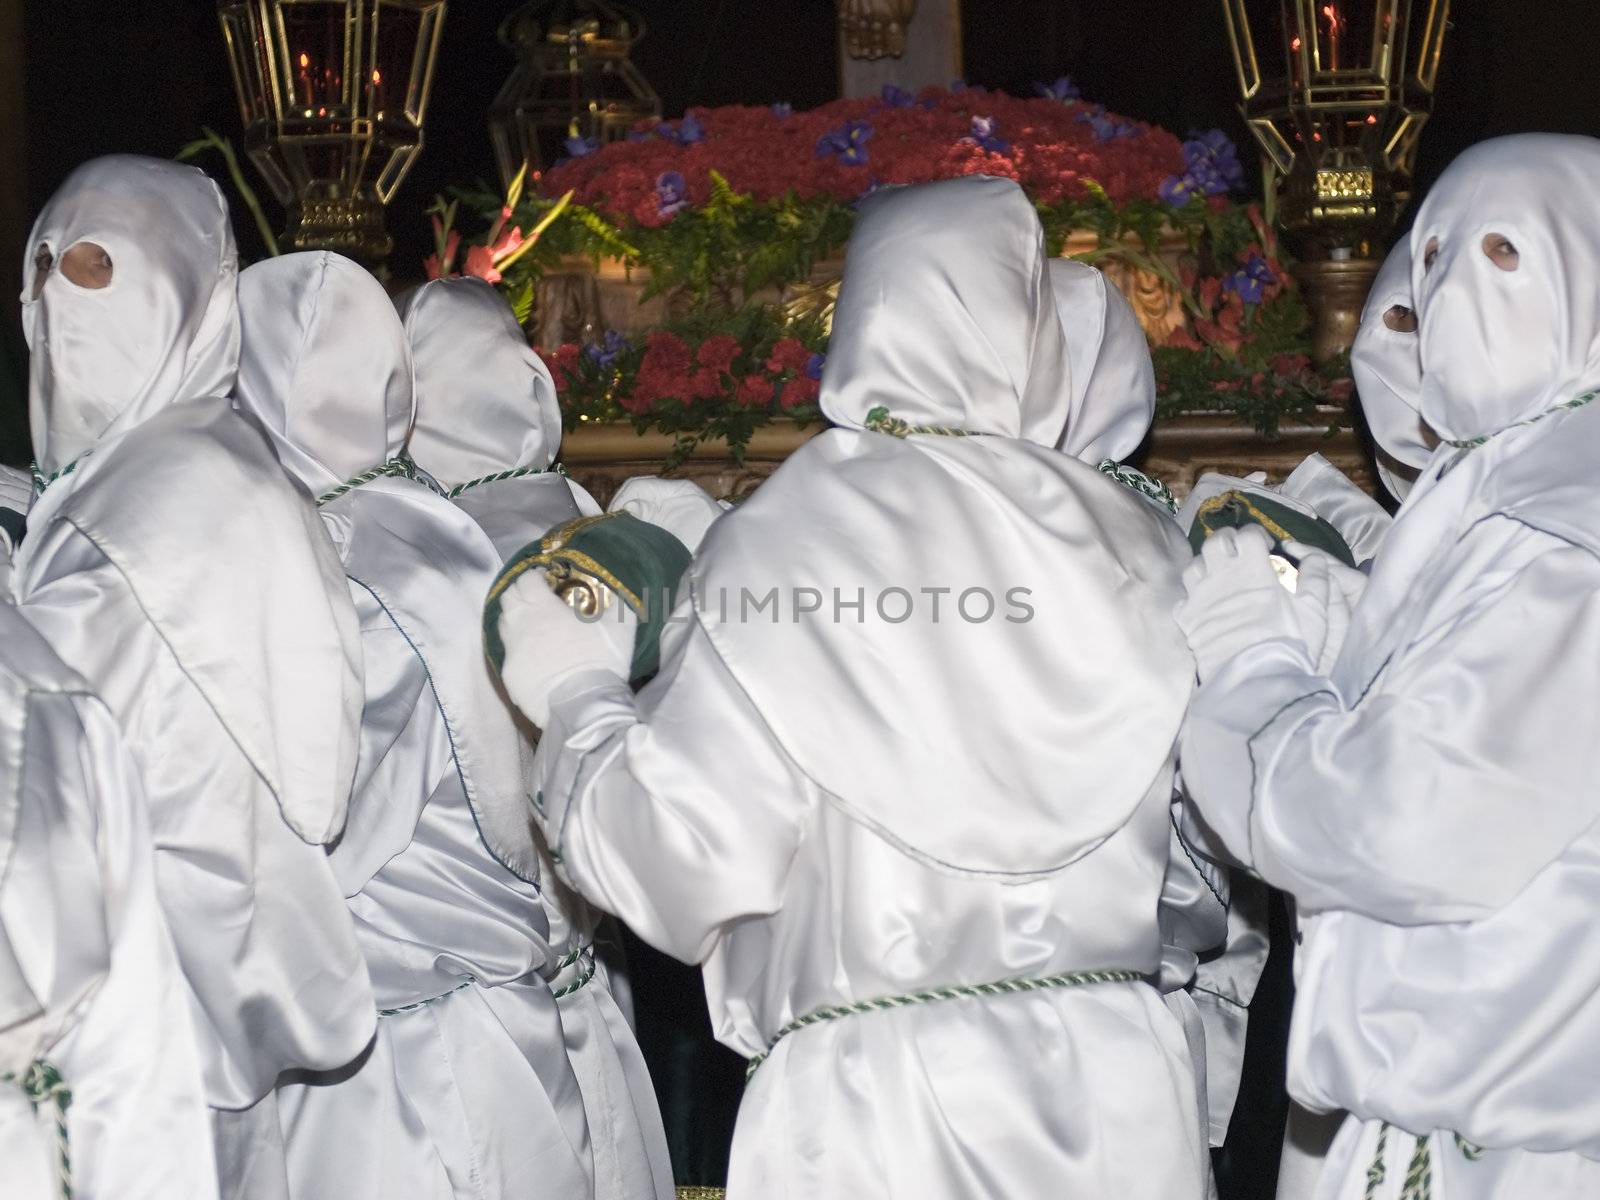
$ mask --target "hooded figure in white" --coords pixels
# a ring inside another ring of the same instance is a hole
[[[878,194],[862,204],[836,315],[822,407],[834,423],[709,532],[663,639],[661,673],[635,697],[625,684],[627,647],[609,620],[583,626],[531,575],[503,601],[507,691],[545,730],[536,765],[536,805],[562,870],[578,889],[659,948],[702,966],[717,1038],[754,1060],[734,1140],[729,1197],[886,1195],[1202,1197],[1206,1175],[1191,1063],[1181,1027],[1151,984],[1162,953],[1154,914],[1165,868],[1173,747],[1193,668],[1170,614],[1187,546],[1162,508],[1057,449],[1068,429],[1067,356],[1036,215],[1014,182],[974,177]],[[542,659],[538,648],[560,627],[592,630],[588,658]]]
[[[1170,853],[1159,913],[1163,950],[1159,982],[1170,1007],[1183,1023],[1194,1061],[1206,1140],[1221,1146],[1229,1123],[1242,1067],[1247,1010],[1266,958],[1267,942],[1257,914],[1259,896],[1245,888],[1236,909],[1227,871],[1194,855],[1182,840],[1176,807],[1170,830]],[[1107,473],[1136,451],[1149,429],[1156,407],[1155,377],[1147,339],[1128,300],[1097,269],[1072,260],[1058,259],[1049,262],[1052,290],[1066,339],[1070,368],[1071,409],[1060,449]]]
[[[1332,670],[1324,674],[1266,560],[1265,542],[1250,531],[1210,539],[1179,615],[1196,650],[1202,680],[1182,742],[1186,779],[1216,837],[1266,879],[1296,895],[1304,932],[1289,1061],[1290,1093],[1313,1111],[1349,1111],[1316,1191],[1321,1198],[1409,1196],[1406,1179],[1428,1173],[1436,1200],[1600,1195],[1600,958],[1584,954],[1600,889],[1596,659],[1600,652],[1600,407],[1587,399],[1600,380],[1600,238],[1589,199],[1600,185],[1600,141],[1531,134],[1486,142],[1463,154],[1436,183],[1413,226],[1411,287],[1420,321],[1420,416],[1442,438],[1390,532]]]
[[[358,635],[336,556],[307,500],[283,475],[265,434],[230,407],[239,344],[234,249],[225,203],[216,186],[195,169],[149,159],[112,156],[75,170],[35,222],[25,272],[24,323],[31,349],[31,425],[43,490],[30,511],[28,536],[16,558],[10,586],[28,620],[110,708],[141,777],[156,854],[157,890],[192,997],[208,1102],[215,1113],[224,1194],[244,1175],[282,1175],[269,1115],[251,1109],[284,1070],[333,1068],[354,1058],[371,1038],[375,1019],[366,971],[323,847],[341,831],[355,762],[361,696]],[[62,265],[69,255],[90,255],[99,270],[74,280]]]
[[[1421,369],[1419,343],[1411,278],[1412,256],[1409,240],[1402,240],[1391,252],[1374,282],[1351,353],[1351,364],[1366,422],[1378,449],[1377,470],[1384,485],[1399,501],[1406,499],[1418,474],[1425,468],[1438,441],[1424,426],[1420,416]]]
[[[416,380],[416,416],[408,451],[493,542],[497,559],[505,560],[559,524],[596,510],[587,494],[552,468],[561,437],[561,418],[550,373],[531,348],[503,299],[488,285],[473,279],[445,279],[424,284],[401,307]],[[671,1199],[672,1170],[655,1093],[636,1039],[611,991],[612,978],[595,958],[595,916],[587,904],[552,878],[542,880],[550,922],[550,939],[565,966],[550,982],[559,997],[567,1051],[582,1090],[590,1130],[597,1200]],[[461,615],[468,624],[481,595]],[[486,680],[490,667],[478,656]]]
[[[417,480],[401,455],[413,416],[413,373],[400,321],[381,286],[354,262],[330,253],[304,253],[265,261],[242,273],[239,288],[244,337],[236,400],[266,426],[289,473],[314,496],[340,555],[361,626],[366,688],[360,752],[346,833],[330,854],[373,984],[379,1018],[373,1048],[354,1068],[286,1083],[278,1092],[292,1196],[424,1200],[518,1197],[534,1186],[554,1196],[587,1196],[592,1187],[584,1106],[564,1048],[561,1016],[550,984],[563,965],[551,946],[526,798],[530,757],[484,666],[476,614],[501,562],[492,543],[466,514]]]
[[[217,1200],[218,1184],[199,1056],[187,991],[155,893],[153,853],[143,795],[112,716],[23,619],[8,598],[0,598],[0,880],[0,1172],[7,1200],[58,1200],[66,1191],[80,1200]]]

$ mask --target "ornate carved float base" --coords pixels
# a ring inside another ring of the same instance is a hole
[[[1331,407],[1310,421],[1284,423],[1276,435],[1263,436],[1226,414],[1187,414],[1159,423],[1135,463],[1167,484],[1181,500],[1201,473],[1212,470],[1240,477],[1261,469],[1276,483],[1311,453],[1321,453],[1371,495],[1379,493],[1369,454],[1349,428],[1330,436],[1328,430],[1342,414]],[[587,424],[566,434],[561,457],[567,472],[605,505],[623,481],[633,476],[661,474],[674,448],[673,436],[661,433],[639,434],[625,424]],[[819,422],[802,429],[790,422],[777,422],[756,431],[740,464],[733,460],[723,440],[701,442],[670,475],[693,480],[719,499],[737,499],[751,492],[793,452],[827,426]]]
[[[549,352],[564,343],[598,341],[608,329],[636,336],[682,314],[683,299],[669,293],[643,299],[652,279],[649,270],[614,259],[602,259],[598,265],[586,257],[570,257],[545,272],[538,285],[531,335],[532,344]],[[1098,258],[1096,263],[1129,300],[1152,343],[1162,345],[1173,330],[1183,326],[1187,318],[1179,291],[1168,279],[1131,259],[1112,254]],[[818,261],[807,281],[757,294],[748,299],[779,305],[794,315],[820,315],[829,323],[843,268],[842,256]],[[1192,261],[1185,236],[1174,231],[1163,236],[1156,256],[1174,278]],[[1081,230],[1069,234],[1063,249],[1064,257],[1079,257],[1098,253],[1102,245],[1095,231]],[[1146,252],[1141,241],[1125,238],[1129,254],[1142,257]]]

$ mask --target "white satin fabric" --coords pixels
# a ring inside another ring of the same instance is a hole
[[[153,851],[139,779],[110,714],[31,629],[8,599],[0,599],[0,1076],[20,1077],[35,1060],[52,1064],[72,1093],[67,1119],[73,1195],[80,1200],[216,1200],[218,1188],[198,1049],[185,985],[156,895]],[[55,1104],[46,1100],[35,1112],[18,1086],[0,1081],[0,1189],[9,1200],[57,1200],[61,1193]]]
[[[695,554],[714,522],[733,506],[717,500],[693,481],[640,476],[626,480],[615,492],[608,508],[609,512],[628,512],[640,519],[665,528]]]
[[[451,489],[470,483],[452,501],[491,540],[497,560],[505,560],[558,524],[580,515],[585,494],[553,471],[500,480],[492,476],[521,468],[548,468],[559,445],[560,419],[547,369],[533,352],[501,297],[477,281],[443,280],[427,283],[410,295],[402,311],[415,368],[417,413],[410,449],[441,484]],[[581,1090],[593,1155],[594,1195],[600,1200],[670,1199],[673,1191],[671,1165],[653,1086],[636,1040],[613,994],[614,978],[594,957],[595,915],[582,899],[548,876],[543,879],[550,942],[561,959],[576,958],[551,979],[552,989],[565,992],[559,1000],[566,1051]]]
[[[1426,432],[1419,411],[1422,378],[1417,331],[1391,330],[1383,318],[1395,306],[1413,310],[1410,241],[1403,238],[1391,251],[1375,279],[1351,351],[1351,365],[1364,415],[1377,449],[1376,464],[1381,481],[1397,499],[1405,500],[1418,474],[1426,465],[1438,440]]]
[[[537,1186],[559,1196],[589,1196],[593,1187],[583,1098],[566,1056],[560,1012],[547,981],[556,974],[527,809],[525,745],[491,685],[475,617],[501,562],[492,544],[464,512],[412,479],[382,477],[324,502],[320,511],[341,557],[361,623],[366,692],[360,753],[348,827],[329,857],[352,914],[379,1011],[378,1034],[368,1054],[345,1069],[287,1081],[277,1093],[290,1197],[510,1197]],[[329,254],[299,254],[262,262],[240,276],[245,343],[237,403],[262,419],[302,483],[316,490],[353,464],[377,465],[399,454],[412,420],[411,365],[400,321],[376,281],[352,262]]]
[[[1289,1069],[1290,1092],[1310,1109],[1350,1111],[1316,1191],[1321,1199],[1361,1195],[1383,1121],[1392,1162],[1379,1197],[1396,1197],[1418,1137],[1431,1141],[1435,1198],[1600,1194],[1600,1104],[1588,1082],[1600,1071],[1600,963],[1571,949],[1587,942],[1600,889],[1600,831],[1592,784],[1600,765],[1592,664],[1600,650],[1600,504],[1592,469],[1600,454],[1600,411],[1591,406],[1504,431],[1474,450],[1440,449],[1390,531],[1329,678],[1312,672],[1302,645],[1275,640],[1240,653],[1199,690],[1182,741],[1185,775],[1215,835],[1270,881],[1294,893],[1304,921]],[[1420,294],[1424,367],[1441,354],[1435,338],[1457,346],[1483,336],[1482,370],[1505,368],[1510,391],[1502,403],[1476,382],[1457,409],[1435,383],[1433,423],[1461,431],[1524,409],[1523,397],[1600,383],[1586,363],[1600,332],[1597,313],[1585,344],[1571,314],[1593,307],[1588,281],[1546,256],[1556,244],[1600,256],[1600,239],[1581,196],[1554,199],[1578,163],[1600,182],[1600,145],[1537,136],[1469,152],[1444,174],[1418,219],[1417,234],[1459,247]],[[1464,297],[1430,313],[1431,297],[1455,292],[1467,241],[1476,255],[1485,228],[1497,229],[1500,191],[1544,200],[1519,216],[1520,294],[1571,288],[1559,328],[1574,332],[1564,356],[1546,356],[1519,323],[1485,324],[1479,312],[1457,324]],[[1475,1162],[1456,1149],[1452,1133],[1487,1149]],[[1543,356],[1544,378],[1521,355]]]
[[[333,1067],[348,1061],[369,1041],[375,1022],[366,971],[321,843],[341,829],[355,760],[360,694],[354,612],[338,587],[340,566],[308,502],[284,477],[265,437],[219,396],[176,389],[231,380],[237,342],[232,247],[220,194],[198,173],[168,164],[115,158],[80,169],[40,216],[40,230],[120,238],[122,212],[138,214],[140,246],[121,253],[112,286],[116,334],[57,347],[59,332],[90,328],[109,311],[52,274],[28,326],[33,343],[35,417],[50,436],[100,425],[78,412],[85,380],[103,380],[116,413],[104,435],[37,499],[10,584],[27,618],[112,710],[142,782],[156,854],[155,883],[191,997],[224,1192],[230,1192],[230,1164],[243,1157],[271,1171],[273,1154],[258,1138],[271,1116],[257,1104],[285,1069]],[[139,395],[131,402],[114,388],[132,382]]]
[[[1163,682],[1179,711],[1193,668],[1146,607],[1170,611],[1175,577],[1189,552],[1164,512],[1053,448],[1064,430],[1063,353],[1035,218],[1014,184],[970,179],[879,195],[863,206],[834,328],[827,405],[834,419],[857,425],[877,403],[910,420],[988,429],[996,437],[899,439],[847,427],[820,435],[711,532],[663,640],[662,672],[635,697],[621,679],[594,673],[557,692],[536,763],[540,814],[561,869],[579,890],[662,950],[702,966],[717,1038],[744,1055],[760,1054],[783,1025],[818,1008],[939,987],[1115,966],[1155,975],[1162,955],[1155,914],[1166,862],[1172,771]],[[744,1093],[728,1182],[732,1200],[845,1195],[1202,1197],[1206,1190],[1205,1140],[1185,1033],[1154,988],[1136,981],[868,1012],[807,1027],[780,1040]],[[714,586],[728,582],[906,585],[951,582],[954,563],[974,582],[1035,583],[1036,622],[978,639],[994,657],[957,684],[918,663],[963,660],[959,631],[922,621],[831,644],[832,625],[803,647],[789,625],[720,623]],[[1091,760],[1097,721],[1041,728],[1042,712],[1082,713],[1070,684],[1025,657],[1099,663],[1101,633],[1155,647],[1127,668],[1149,692],[1104,686],[1094,701],[1160,745],[1099,749],[1124,758],[1112,803],[1091,790],[1110,770]],[[1077,767],[1036,784],[1040,761],[1060,765],[1050,735],[1076,739]],[[897,671],[895,686],[850,677],[852,653]],[[1057,828],[1035,846],[1036,824],[1014,799],[1032,794]],[[1121,597],[1126,628],[1110,632],[1094,608]],[[918,757],[981,763],[938,779]],[[794,720],[804,706],[826,719],[817,730]],[[929,862],[932,845],[956,867]]]
[[[1155,413],[1156,389],[1148,342],[1129,301],[1093,266],[1062,258],[1049,261],[1051,288],[1066,340],[1071,398],[1066,430],[1057,448],[1095,467],[1107,459],[1120,462],[1139,448]]]
[[[31,504],[33,489],[30,473],[0,464],[0,506],[25,515]]]
[[[414,458],[448,487],[516,468],[548,468],[555,460],[561,439],[562,423],[553,380],[539,356],[532,349],[504,298],[489,285],[473,278],[435,279],[411,292],[401,308],[415,367],[418,419],[409,447]]]
[[[820,404],[835,427],[809,442],[706,540],[692,574],[707,632],[783,747],[832,800],[929,864],[1010,878],[1051,872],[1086,854],[1127,820],[1166,766],[1192,678],[1192,661],[1171,618],[1177,572],[1189,550],[1168,518],[1139,496],[1055,447],[1069,431],[1068,365],[1037,218],[1014,182],[975,177],[877,194],[864,203],[851,241]],[[725,621],[719,614],[776,587],[781,620]],[[862,428],[880,407],[893,419],[965,432],[893,437]],[[880,600],[895,587],[911,594],[910,616],[898,622],[880,615]],[[953,610],[967,592],[993,599],[989,620],[974,620]],[[794,679],[827,679],[839,699],[824,706],[791,684]],[[852,597],[866,597],[861,619],[834,619],[833,596]],[[999,724],[1010,732],[1005,739],[962,738],[959,731]],[[821,611],[796,620],[804,588],[821,593]],[[1020,621],[1008,600],[1021,595],[1033,613]],[[971,687],[985,677],[1007,681],[993,692]],[[984,796],[981,822],[970,811],[976,796]]]
[[[233,237],[225,201],[214,183],[197,169],[162,160],[118,155],[91,160],[71,173],[36,219],[24,254],[22,320],[32,355],[29,386],[30,432],[38,466],[48,477],[109,437],[131,430],[176,399],[227,394],[237,363],[238,338]],[[36,255],[44,248],[57,260],[82,241],[102,246],[114,265],[111,283],[96,290],[79,286],[54,268],[35,297]]]

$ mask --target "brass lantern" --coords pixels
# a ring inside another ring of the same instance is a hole
[[[645,34],[644,21],[633,10],[606,0],[534,0],[513,12],[501,26],[499,37],[519,60],[490,108],[490,132],[502,181],[508,188],[524,165],[532,173],[546,168],[568,154],[568,139],[581,139],[594,146],[623,138],[641,120],[661,116],[661,99],[630,59],[632,46]]]
[[[370,263],[383,259],[392,247],[382,212],[422,148],[424,118],[445,12],[445,0],[219,0],[218,8],[239,98],[248,153],[290,215],[286,239],[295,250],[330,249]]]
[[[1316,357],[1326,358],[1349,346],[1385,241],[1408,197],[1418,137],[1431,111],[1450,0],[1222,0],[1243,102],[1240,108],[1263,153],[1271,186],[1276,190],[1280,223],[1305,258],[1300,274],[1318,321],[1313,336]]]
[[[1223,0],[1242,94],[1244,115],[1279,182],[1284,228],[1330,247],[1356,249],[1387,234],[1408,192],[1418,136],[1431,110],[1448,11],[1449,0]]]

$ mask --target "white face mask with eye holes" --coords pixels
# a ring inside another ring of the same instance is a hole
[[[1578,136],[1537,134],[1494,139],[1469,149],[1444,173],[1422,207],[1412,233],[1412,286],[1419,318],[1421,418],[1446,441],[1465,442],[1488,436],[1553,409],[1600,383],[1600,247],[1600,224],[1594,220],[1594,196],[1600,189],[1600,141]]]
[[[1378,472],[1386,488],[1400,500],[1409,493],[1412,480],[1393,468],[1394,464],[1418,472],[1426,465],[1437,442],[1424,427],[1419,412],[1421,384],[1421,370],[1417,324],[1411,293],[1411,257],[1409,244],[1403,239],[1391,252],[1374,281],[1351,352],[1351,365],[1364,415],[1373,440],[1382,452],[1377,461]]]
[[[171,402],[230,392],[237,367],[238,333],[234,294],[235,252],[226,207],[216,186],[197,169],[129,155],[94,160],[74,171],[37,218],[24,261],[23,325],[32,354],[29,387],[30,421],[36,460],[46,476],[60,471],[105,438],[132,428]]]

